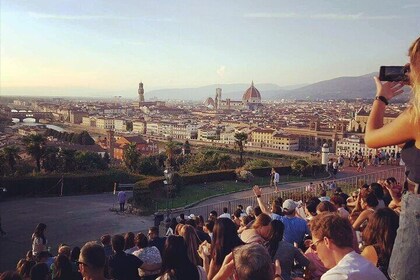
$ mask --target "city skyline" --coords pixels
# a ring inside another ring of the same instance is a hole
[[[130,90],[134,98],[138,82],[143,81],[147,86],[146,90],[169,88],[196,87],[214,84],[247,83],[253,80],[258,84],[273,83],[282,86],[312,83],[341,76],[358,76],[377,71],[380,65],[401,65],[407,63],[407,50],[411,42],[419,36],[420,24],[419,17],[420,5],[415,1],[403,1],[396,6],[395,1],[354,1],[347,3],[320,1],[301,1],[295,4],[284,1],[264,1],[263,5],[248,1],[237,3],[213,2],[204,4],[193,1],[168,2],[164,1],[91,1],[80,6],[78,1],[15,1],[1,0],[1,57],[0,70],[1,92],[6,95],[20,89],[28,89],[27,95],[36,95],[36,89],[51,89],[50,95],[78,95],[94,91],[122,92]]]

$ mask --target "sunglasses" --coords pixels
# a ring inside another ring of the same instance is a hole
[[[324,241],[323,238],[319,240],[317,240],[317,241],[310,244],[310,248],[314,251],[317,251],[317,247],[320,242],[323,241]]]

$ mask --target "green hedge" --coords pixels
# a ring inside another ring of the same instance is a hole
[[[7,196],[52,196],[59,195],[61,190],[61,176],[64,180],[63,191],[63,195],[87,194],[96,193],[109,192],[113,191],[114,182],[127,183],[132,183],[141,180],[143,176],[134,174],[130,174],[122,170],[111,170],[104,172],[100,172],[85,174],[57,174],[17,177],[6,177],[0,178],[0,185],[7,188]]]

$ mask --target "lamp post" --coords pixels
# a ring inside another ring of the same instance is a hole
[[[166,168],[164,171],[164,176],[165,178],[164,183],[166,190],[167,197],[166,206],[167,217],[169,217],[170,210],[169,205],[169,201],[171,197],[172,199],[173,193],[172,195],[173,187],[173,183],[174,171],[172,167],[168,161],[166,164]]]

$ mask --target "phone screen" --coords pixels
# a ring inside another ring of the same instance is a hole
[[[379,79],[382,81],[406,81],[408,78],[406,74],[407,70],[408,70],[407,67],[403,66],[381,66],[380,69],[380,75]]]

